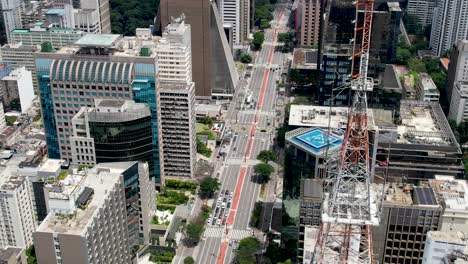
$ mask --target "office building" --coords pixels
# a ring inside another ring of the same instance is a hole
[[[468,35],[468,0],[448,0],[444,1],[437,1],[437,5],[434,11],[434,17],[432,23],[432,27],[430,41],[430,46],[432,50],[432,56],[440,56],[445,52],[450,50],[458,41],[467,39]]]
[[[12,246],[25,248],[32,245],[33,241],[33,233],[37,226],[36,225],[30,187],[26,178],[12,174],[12,171],[8,168],[3,167],[0,176],[0,205],[1,211],[0,218],[0,246],[2,247]]]
[[[450,104],[449,118],[456,121],[458,125],[458,123],[462,122],[466,118],[464,112],[466,92],[466,83],[468,83],[468,73],[465,68],[468,66],[468,40],[462,40],[453,45],[450,56],[450,61],[448,67],[447,80],[446,95]]]
[[[2,0],[0,3],[1,13],[2,11],[3,23],[5,32],[9,41],[9,33],[14,29],[22,27],[22,18],[21,16],[24,11],[25,7],[25,0],[15,0],[11,1],[7,0]]]
[[[422,264],[457,263],[467,263],[465,262],[452,262],[453,258],[459,255],[466,256],[466,251],[468,243],[468,239],[465,233],[458,231],[449,232],[437,231],[428,231],[425,245],[424,254],[422,260]]]
[[[308,243],[308,237],[307,233],[310,232],[311,227],[316,228],[320,225],[321,221],[321,216],[322,196],[323,188],[321,180],[313,179],[301,179],[301,190],[299,214],[299,227],[298,250],[298,263],[307,263],[302,261],[308,258],[313,252],[313,248],[307,247]]]
[[[450,127],[443,111],[438,102],[426,101],[402,100],[400,106],[399,117],[394,125],[388,124],[385,126],[381,126],[373,144],[376,149],[372,152],[377,154],[375,158],[378,161],[385,161],[389,158],[388,168],[376,164],[375,169],[380,175],[383,169],[387,169],[387,181],[406,182],[413,181],[417,181],[421,179],[433,179],[437,175],[445,175],[457,177],[462,177],[464,174],[464,169],[461,158],[462,154],[460,147]]]
[[[138,161],[148,162],[150,174],[154,176],[154,165],[152,141],[151,115],[148,105],[141,103],[136,103],[130,100],[124,100],[96,99],[94,103],[95,107],[83,107],[72,119],[72,136],[70,137],[73,163],[78,164],[94,165],[97,163],[109,162]]]
[[[171,17],[177,17],[185,13],[185,22],[191,26],[192,57],[193,79],[195,83],[197,97],[210,99],[212,97],[222,98],[225,97],[231,97],[237,84],[238,78],[231,50],[224,31],[221,17],[215,1],[203,0],[161,0],[158,12],[159,23],[158,27],[164,29],[171,21]]]
[[[172,23],[166,26],[163,36],[157,47],[157,51],[158,79],[162,81],[167,81],[182,82],[188,84],[192,82],[192,63],[191,40],[191,29],[190,25],[185,24],[184,18],[183,16],[173,20]]]
[[[293,150],[294,156],[301,160],[302,160],[309,164],[315,179],[323,178],[326,176],[326,168],[324,163],[333,153],[337,153],[340,149],[343,139],[343,135],[331,132],[330,141],[328,141],[327,130],[316,127],[309,128],[300,128],[287,132],[285,138],[287,147]]]
[[[436,0],[408,0],[406,14],[412,17],[408,22],[410,26],[416,26],[418,25],[422,27],[421,29],[423,29],[427,26],[432,24],[434,13],[434,9],[436,8],[437,2]]]
[[[468,197],[464,196],[468,190],[468,186],[466,180],[455,179],[453,176],[441,176],[437,175],[435,179],[429,180],[429,184],[434,190],[439,199],[443,202],[444,210],[441,218],[439,231],[444,232],[461,231],[459,232],[468,233]]]
[[[457,125],[463,122],[468,119],[468,81],[456,81],[452,86],[452,94],[451,98],[448,119],[453,120],[457,123]]]
[[[300,4],[302,9],[302,13],[300,30],[299,42],[301,46],[316,46],[319,44],[320,26],[321,1],[317,0],[300,0]]]
[[[235,44],[236,45],[240,44],[240,29],[241,3],[244,0],[218,0],[218,6],[222,20],[223,26],[226,30],[226,28],[230,30],[232,34],[232,40],[231,44]]]
[[[439,226],[441,216],[443,209],[432,188],[401,184],[388,183],[385,187],[385,192],[380,223],[379,225],[372,227],[373,253],[375,254],[374,261],[380,263],[421,263],[424,253],[426,237],[429,231],[437,231]]]
[[[70,4],[66,4],[61,8],[53,8],[49,9],[45,12],[45,16],[47,24],[56,26],[62,28],[72,28],[75,26],[73,12],[73,8]]]
[[[40,45],[45,42],[49,42],[54,49],[59,49],[65,46],[73,44],[85,34],[83,31],[77,29],[71,28],[62,28],[46,27],[42,27],[42,23],[40,23],[28,29],[15,29],[10,32],[10,43],[21,43],[24,45]]]
[[[150,177],[148,164],[141,162],[133,162],[122,162],[100,163],[95,166],[96,173],[107,173],[120,175],[123,180],[125,191],[125,197],[127,224],[129,243],[132,255],[135,253],[135,247],[139,245],[145,245],[150,243],[150,224],[152,217],[156,214],[155,187],[154,183]]]
[[[50,158],[72,159],[71,143],[70,138],[72,126],[72,118],[79,112],[82,107],[94,107],[94,99],[114,99],[133,100],[138,103],[148,103],[151,115],[152,140],[154,167],[154,174],[156,178],[156,183],[159,183],[159,157],[156,94],[156,49],[158,38],[147,34],[141,34],[134,37],[124,38],[118,35],[93,35],[89,34],[80,39],[74,46],[68,46],[54,52],[40,52],[36,54],[36,64],[39,83],[39,91],[48,147],[48,153]],[[69,71],[62,71],[64,66]]]
[[[348,59],[352,56],[353,49],[353,45],[345,44],[325,44],[321,51],[321,55],[320,82],[317,95],[318,99],[320,105],[348,105],[348,93],[342,93],[339,95],[333,93],[333,88],[343,87],[349,83],[348,79],[351,69],[351,60]],[[334,98],[333,102],[330,98]]]
[[[49,187],[47,200],[50,212],[34,233],[34,244],[38,263],[119,263],[126,264],[131,262],[129,235],[130,231],[128,230],[124,180],[119,173],[114,173],[107,171],[102,171],[91,174],[75,173]]]
[[[190,178],[194,177],[197,151],[195,123],[195,111],[194,107],[195,101],[195,90],[194,83],[186,84],[187,83],[165,82],[162,81],[158,83],[157,90],[159,135],[159,139],[161,174],[162,178],[176,177],[177,178]]]
[[[433,101],[438,102],[440,97],[440,94],[435,84],[429,74],[425,73],[419,73],[418,76],[418,80],[416,84],[416,96],[418,100],[425,101]]]
[[[368,75],[376,80],[385,70],[386,64],[392,63],[396,55],[396,50],[398,46],[400,31],[400,23],[403,13],[399,2],[385,2],[383,3],[376,3],[374,8],[372,29],[371,36],[371,44],[369,54]]]
[[[252,6],[254,5],[254,1],[252,0],[241,0],[240,3],[240,15],[239,24],[240,22],[239,30],[239,34],[238,34],[240,39],[239,42],[241,44],[247,44],[249,39],[249,36],[251,32],[253,25],[252,21],[251,21],[253,17]]]
[[[83,11],[88,10],[97,10],[99,15],[100,33],[103,34],[110,34],[111,32],[110,10],[109,4],[109,0],[80,0],[79,3],[79,7],[78,6],[75,8],[79,8]]]
[[[24,66],[27,70],[31,72],[33,81],[33,86],[36,92],[38,88],[38,86],[36,73],[36,69],[34,61],[34,53],[40,50],[40,45],[24,45],[21,43],[16,43],[14,44],[7,44],[3,45],[0,49],[1,58],[2,62],[10,65],[13,69],[18,68]]]
[[[9,264],[26,264],[27,262],[27,258],[25,253],[25,249],[20,247],[7,247],[3,248],[0,248],[0,263]]]
[[[23,66],[17,68],[13,70],[6,76],[0,79],[0,94],[4,109],[12,109],[24,113],[26,113],[31,106],[35,97],[34,92],[32,76],[31,72]]]

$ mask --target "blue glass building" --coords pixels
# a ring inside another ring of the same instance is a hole
[[[156,179],[156,184],[160,182],[156,92],[156,57],[155,52],[142,54],[139,47],[135,41],[124,39],[119,35],[86,35],[73,46],[66,47],[56,51],[48,52],[38,52],[35,59],[40,99],[48,148],[48,154],[50,158],[59,158],[71,160],[70,137],[72,133],[71,122],[74,115],[84,106],[94,107],[94,99],[123,99],[148,104],[151,112],[151,123],[153,135],[153,143],[154,175]]]

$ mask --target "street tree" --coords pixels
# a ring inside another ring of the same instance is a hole
[[[246,237],[248,238],[241,239],[239,243],[238,249],[236,253],[237,255],[237,260],[238,260],[240,264],[252,264],[256,263],[256,254],[258,251],[260,247],[260,243],[257,238],[251,237]]]
[[[219,189],[220,185],[220,184],[217,178],[209,177],[205,177],[200,183],[200,195],[205,198],[212,198],[215,192]]]
[[[263,150],[257,155],[257,159],[262,161],[266,163],[269,161],[274,161],[276,158],[276,154],[271,150]]]
[[[259,50],[261,47],[264,41],[264,33],[262,32],[255,32],[254,34],[254,38],[252,43],[253,45],[253,49],[255,50]]]
[[[208,116],[204,116],[201,120],[201,124],[202,123],[209,126],[210,128],[213,124],[213,120]]]
[[[186,240],[189,244],[194,245],[198,244],[204,231],[204,223],[200,221],[196,220],[191,222],[186,225],[185,230]]]
[[[184,264],[195,264],[195,259],[194,261],[193,257],[189,256],[184,259]]]
[[[252,62],[252,58],[249,54],[245,54],[241,56],[240,61],[243,63],[250,63]]]
[[[270,180],[270,176],[274,169],[272,166],[266,163],[260,163],[254,166],[254,171],[257,176],[258,176],[260,184],[261,183],[266,183]]]

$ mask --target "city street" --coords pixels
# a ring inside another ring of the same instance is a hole
[[[253,230],[249,227],[250,215],[259,196],[261,185],[253,181],[253,166],[257,163],[256,156],[262,150],[270,149],[275,131],[272,121],[276,118],[275,105],[277,94],[277,82],[280,78],[281,70],[285,56],[279,52],[275,52],[275,46],[278,32],[287,27],[287,23],[290,11],[286,8],[286,4],[278,4],[273,14],[274,20],[270,29],[265,30],[265,41],[255,60],[252,75],[247,88],[252,92],[253,106],[244,104],[244,98],[235,98],[240,95],[245,97],[246,93],[237,91],[231,103],[225,116],[226,129],[231,130],[232,135],[227,154],[224,160],[219,160],[214,174],[219,174],[221,183],[220,192],[228,191],[233,193],[232,202],[224,225],[211,224],[207,225],[203,237],[198,246],[190,250],[190,254],[177,252],[177,256],[173,259],[173,263],[183,263],[184,256],[191,255],[197,263],[210,264],[231,263],[235,256],[235,249],[240,239],[253,235]],[[240,99],[243,103],[241,107],[238,107]]]

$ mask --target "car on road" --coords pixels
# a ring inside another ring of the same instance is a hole
[[[218,202],[221,202],[223,198],[221,197],[219,197],[218,200]]]
[[[221,206],[221,208],[224,208],[222,209],[226,208],[226,203],[224,201]]]
[[[233,196],[233,192],[230,193],[230,198],[234,197]]]
[[[230,208],[231,204],[231,201],[227,203],[227,208]]]
[[[219,218],[217,221],[217,225],[221,225],[221,220]]]
[[[223,215],[223,214],[225,210],[226,209],[221,209],[219,216],[220,214],[220,216]]]
[[[211,224],[212,219],[210,216],[207,221],[208,226],[210,224]]]
[[[228,217],[226,216],[228,216],[228,212],[230,211],[226,210],[224,216]]]
[[[223,198],[223,203],[226,203],[227,202],[227,198]]]
[[[215,215],[219,212],[220,208],[218,205],[215,209]]]
[[[231,239],[229,242],[229,246],[232,246],[233,245],[233,241]]]
[[[233,149],[233,151],[234,153],[237,149],[235,146]]]
[[[227,195],[229,194],[229,190],[226,189],[224,194]]]
[[[222,224],[225,225],[226,223],[226,218],[223,218],[222,220]]]

